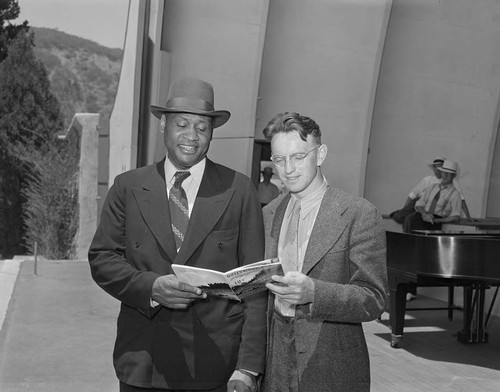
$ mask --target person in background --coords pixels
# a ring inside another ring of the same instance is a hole
[[[375,207],[366,200],[346,193],[328,183],[320,169],[327,156],[327,146],[321,142],[321,130],[313,119],[296,113],[281,113],[274,117],[264,130],[264,135],[271,143],[272,161],[288,192],[270,202],[263,210],[266,239],[266,257],[280,257],[286,276],[273,276],[273,282],[267,284],[270,294],[268,314],[269,331],[266,369],[262,387],[263,392],[291,392],[370,391],[370,373],[369,358],[362,323],[377,319],[385,311],[388,289],[386,263],[386,246],[385,233],[381,217]]]
[[[151,113],[161,120],[160,126],[166,148],[166,157],[158,163],[126,172],[116,177],[105,201],[99,225],[89,250],[89,260],[92,276],[98,285],[121,302],[113,360],[121,391],[172,391],[253,392],[257,390],[257,376],[263,372],[266,346],[266,292],[255,294],[240,302],[209,296],[196,287],[178,281],[170,265],[174,263],[225,271],[264,259],[264,242],[261,206],[254,185],[246,176],[213,162],[206,157],[214,129],[226,123],[231,115],[227,110],[214,110],[214,95],[212,85],[200,79],[185,78],[172,83],[165,106],[150,106]]]
[[[258,191],[260,202],[262,207],[266,205],[280,194],[279,190],[277,186],[270,181],[273,175],[273,171],[272,167],[267,166],[262,170],[263,180],[258,185]]]
[[[430,186],[441,181],[442,177],[441,171],[438,169],[443,166],[443,164],[447,158],[437,157],[429,165],[433,171],[433,175],[426,176],[411,190],[406,201],[405,205],[410,205],[414,206],[417,200],[422,197],[426,189]],[[453,186],[457,189],[460,194],[461,198],[461,207],[467,219],[472,219],[459,183],[455,175],[453,179]]]
[[[410,232],[413,230],[441,230],[442,223],[452,223],[457,222],[460,218],[462,200],[459,191],[454,187],[453,182],[457,172],[458,166],[457,162],[450,160],[446,160],[438,169],[441,173],[441,181],[428,186],[425,190],[422,197],[418,199],[415,205],[415,212],[407,217],[404,222],[403,227],[403,232]]]
[[[415,204],[424,194],[427,188],[434,184],[441,182],[441,172],[439,169],[447,158],[441,157],[436,157],[429,165],[433,172],[433,175],[426,176],[415,185],[415,186],[410,192],[405,203],[404,207],[400,210],[395,211],[390,214],[390,217],[398,223],[403,224],[406,217],[407,216],[414,212]],[[454,187],[459,191],[461,198],[461,209],[468,220],[472,220],[465,198],[458,181],[455,175],[453,182]]]

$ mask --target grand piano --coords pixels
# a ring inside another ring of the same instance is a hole
[[[463,328],[457,334],[457,339],[463,343],[485,343],[489,340],[486,328],[500,284],[500,230],[478,230],[470,232],[444,231],[417,231],[409,233],[386,231],[387,243],[387,260],[390,294],[391,347],[400,347],[402,343],[406,305],[406,295],[412,286],[445,286],[449,288],[450,297],[448,309],[451,318],[453,300],[452,295],[454,287],[460,286],[464,287]],[[490,288],[494,289],[494,294],[489,305],[485,307],[485,291]]]

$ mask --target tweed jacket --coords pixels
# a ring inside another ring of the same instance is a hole
[[[337,188],[329,186],[321,203],[306,251],[302,271],[315,281],[314,301],[310,304],[297,306],[294,328],[300,388],[301,392],[316,391],[368,391],[370,387],[370,373],[368,352],[361,323],[377,319],[385,309],[388,289],[386,263],[386,240],[381,218],[374,206],[364,199],[346,193]],[[290,195],[286,193],[263,209],[266,238],[266,257],[276,257],[281,226]],[[273,306],[274,297],[271,293],[268,303],[269,308]],[[268,314],[273,314],[270,308]]]
[[[187,310],[174,310],[162,306],[150,307],[152,284],[161,275],[172,274],[172,263],[184,264],[223,271],[264,259],[264,240],[261,208],[255,188],[248,177],[208,160],[192,212],[183,244],[178,255],[171,227],[164,172],[164,161],[124,173],[116,177],[104,204],[100,222],[89,251],[89,261],[93,278],[99,286],[122,303],[117,323],[117,334],[114,352],[114,366],[119,379],[130,385],[148,388],[173,389],[211,389],[225,384],[236,367],[262,373],[264,368],[266,327],[266,293],[252,296],[241,302],[212,297],[194,302]]]

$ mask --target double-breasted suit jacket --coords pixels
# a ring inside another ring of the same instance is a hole
[[[164,162],[132,170],[117,176],[104,204],[100,222],[89,251],[89,259],[92,275],[97,284],[122,303],[117,323],[117,334],[114,352],[114,365],[118,378],[129,385],[168,389],[210,389],[226,383],[235,367],[263,373],[266,335],[265,317],[266,295],[255,295],[240,303],[216,297],[196,301],[186,310],[175,310],[160,306],[150,307],[152,285],[159,276],[173,273],[171,263],[184,264],[223,271],[263,259],[264,243],[261,207],[253,184],[243,175],[207,159],[206,166],[181,250],[177,253],[171,226],[164,172]]]
[[[294,326],[300,391],[368,391],[370,383],[369,357],[361,323],[376,319],[384,312],[387,297],[386,240],[381,218],[374,206],[364,199],[346,193],[334,187],[329,186],[322,200],[307,247],[301,272],[313,279],[315,288],[313,304],[297,305]],[[277,257],[279,235],[290,194],[286,194],[263,208],[266,237],[266,257]],[[273,307],[274,298],[271,294],[268,306]]]

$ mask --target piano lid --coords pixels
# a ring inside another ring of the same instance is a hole
[[[460,218],[459,222],[457,222],[458,225],[467,226],[473,226],[477,228],[485,229],[489,230],[490,229],[500,229],[500,219],[498,218],[471,218],[473,219]]]
[[[485,237],[500,237],[500,230],[478,230],[472,231],[450,230],[414,230],[410,233],[417,234],[429,236],[457,236],[478,237],[476,236]]]
[[[387,265],[390,270],[412,273],[418,275],[448,278],[465,279],[500,282],[500,233],[480,233],[472,232],[456,234],[434,231],[422,231],[418,233],[401,233],[386,231],[387,243]]]

